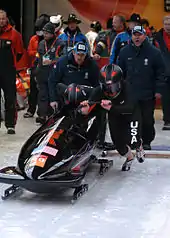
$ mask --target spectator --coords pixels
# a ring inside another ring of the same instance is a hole
[[[155,35],[152,31],[149,25],[149,21],[146,19],[141,19],[141,24],[145,30],[146,31],[146,35],[147,35],[150,42],[152,44],[156,47],[159,48],[159,44],[158,43],[155,39]]]
[[[82,34],[80,29],[77,25],[81,23],[81,19],[80,21],[75,14],[69,14],[68,19],[68,20],[63,22],[63,23],[69,25],[64,29],[64,33],[59,36],[59,39],[63,41],[65,44],[64,54],[68,54],[68,52],[72,50],[75,44],[80,41],[88,44],[88,41],[84,34]]]
[[[97,37],[99,32],[101,31],[102,27],[100,22],[99,21],[95,21],[91,23],[90,26],[90,31],[85,35],[89,42],[90,46],[91,54],[89,55],[93,56],[94,43],[96,38]]]
[[[37,56],[38,58],[36,63],[39,64],[36,66],[38,66],[36,70],[37,75],[36,75],[39,92],[38,93],[38,113],[39,117],[36,120],[37,123],[43,124],[51,113],[52,113],[52,109],[50,108],[49,101],[49,97],[48,82],[49,74],[53,66],[57,60],[60,55],[61,57],[62,51],[62,42],[58,39],[56,39],[55,34],[55,29],[54,25],[50,22],[43,27],[43,31],[44,39],[39,43]]]
[[[107,31],[108,30],[112,30],[113,26],[112,25],[113,20],[113,16],[111,16],[107,19],[106,26]]]
[[[56,64],[54,66],[52,73],[50,74],[49,81],[49,89],[51,105],[53,108],[58,107],[58,103],[56,103],[60,100],[57,96],[57,83],[62,83],[66,85],[73,83],[81,85],[93,86],[97,86],[99,83],[100,71],[96,63],[88,54],[88,49],[87,45],[83,42],[78,42],[74,47],[73,52],[71,52],[68,56],[64,56],[60,58]]]
[[[164,125],[162,129],[165,130],[170,130],[170,16],[165,16],[163,20],[163,28],[159,30],[159,31],[156,35],[156,40],[158,41],[161,52],[162,52],[162,56],[163,56],[166,68],[165,67],[166,85],[162,93],[162,101],[163,117]]]
[[[25,118],[33,117],[36,111],[37,103],[38,91],[37,86],[36,77],[34,73],[34,64],[36,59],[37,49],[38,51],[38,46],[41,40],[43,40],[43,28],[45,24],[49,22],[49,20],[48,18],[41,15],[41,17],[38,17],[35,23],[35,30],[36,34],[32,36],[29,42],[28,47],[28,53],[30,64],[30,93],[28,99],[28,104],[29,106],[27,111],[24,115],[24,119]]]
[[[94,52],[94,59],[100,59],[100,57],[109,57],[111,47],[114,40],[117,34],[123,31],[124,31],[125,27],[126,27],[125,24],[126,21],[124,17],[120,15],[116,15],[113,17],[112,24],[112,29],[100,32],[98,35],[97,39],[96,37]]]
[[[141,18],[139,14],[134,13],[134,15],[133,13],[128,21],[127,19],[128,24],[128,28],[123,32],[117,35],[112,45],[111,51],[110,54],[110,63],[116,63],[117,59],[118,56],[121,48],[128,44],[131,39],[131,32],[135,25],[140,25]]]
[[[141,135],[143,142],[143,148],[150,150],[151,148],[151,143],[155,136],[154,123],[154,115],[155,99],[156,87],[161,86],[161,84],[164,84],[164,62],[160,51],[151,45],[146,38],[146,32],[142,26],[136,26],[132,32],[132,41],[125,47],[121,51],[119,55],[119,66],[122,68],[127,85],[128,93],[132,102],[136,103],[140,110],[141,116],[142,127],[141,131]]]
[[[20,36],[16,30],[8,23],[7,13],[3,10],[0,10],[0,65],[0,88],[3,90],[5,99],[5,125],[7,129],[7,133],[10,134],[15,134],[16,114],[16,63],[21,59],[23,52],[23,43]]]
[[[51,16],[50,18],[50,22],[54,24],[55,28],[55,33],[56,37],[57,37],[64,32],[64,29],[62,28],[63,26],[63,20],[64,22],[63,17],[62,15],[58,15],[56,16]]]

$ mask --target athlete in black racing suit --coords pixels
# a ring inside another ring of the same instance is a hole
[[[126,160],[122,167],[123,171],[129,171],[134,158],[130,147],[133,145],[136,149],[136,156],[139,162],[144,162],[144,152],[142,147],[142,143],[139,131],[138,110],[136,106],[129,102],[126,93],[126,89],[125,84],[123,80],[123,76],[122,71],[118,66],[110,64],[103,67],[101,71],[103,78],[101,81],[99,86],[93,89],[91,94],[88,100],[80,103],[85,106],[81,109],[82,113],[86,115],[91,113],[95,113],[102,110],[108,110],[108,119],[111,138],[116,147],[116,148],[120,155],[125,156]],[[100,102],[100,104],[89,105],[89,102]]]

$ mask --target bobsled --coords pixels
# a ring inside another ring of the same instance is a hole
[[[93,153],[96,145],[97,135],[97,127],[96,116],[84,116],[79,113],[79,107],[71,108],[68,107],[64,114],[62,110],[53,114],[26,142],[21,149],[18,159],[17,166],[12,166],[6,167],[0,170],[0,183],[11,184],[12,186],[5,191],[2,197],[3,199],[7,198],[19,189],[22,188],[35,193],[54,193],[60,189],[73,188],[74,190],[73,197],[75,200],[85,192],[88,190],[88,184],[81,184],[91,163],[95,162],[97,159]],[[106,168],[107,166],[104,167],[102,162],[101,164],[101,168]]]

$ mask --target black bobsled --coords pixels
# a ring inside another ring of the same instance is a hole
[[[23,146],[18,157],[18,162],[16,167],[7,167],[0,170],[0,183],[11,184],[12,186],[5,191],[4,194],[3,199],[7,198],[19,189],[22,188],[35,193],[55,193],[58,189],[73,188],[75,189],[73,196],[75,200],[86,191],[88,190],[88,184],[82,184],[82,181],[86,174],[89,165],[97,159],[93,154],[93,153],[97,137],[97,127],[96,116],[82,116],[75,107],[68,107],[64,116],[62,110],[59,112],[54,114],[48,119],[46,123],[39,128],[26,142]],[[101,162],[101,168],[106,169],[108,167],[106,163]],[[107,166],[103,166],[104,163]]]

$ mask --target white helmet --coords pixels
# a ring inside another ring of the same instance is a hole
[[[63,24],[63,16],[62,15],[59,15],[55,16],[51,16],[50,18],[50,22],[54,24],[55,26],[55,32],[57,32],[62,28]]]

